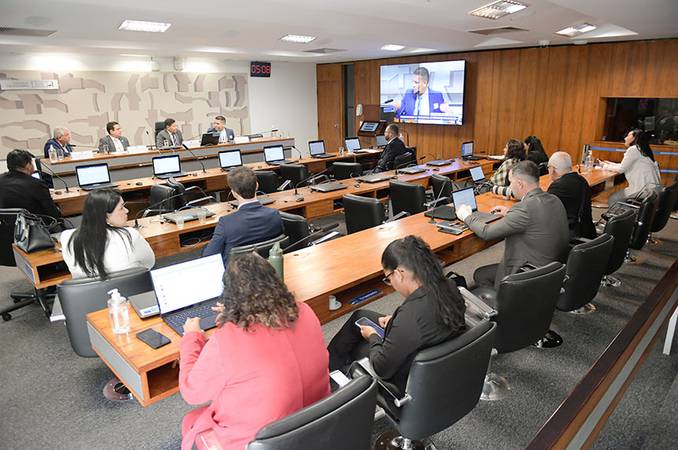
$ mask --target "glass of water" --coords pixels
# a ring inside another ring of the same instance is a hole
[[[184,216],[180,214],[177,214],[175,219],[175,223],[178,229],[179,228],[184,228]]]

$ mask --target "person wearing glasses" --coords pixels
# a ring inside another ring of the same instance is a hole
[[[384,315],[368,310],[355,311],[327,347],[330,357],[330,370],[345,370],[352,362],[367,356],[376,374],[383,380],[391,383],[404,392],[411,363],[418,351],[450,339],[465,331],[465,303],[455,283],[444,276],[441,263],[424,241],[415,236],[408,236],[390,243],[382,254],[381,262],[385,276],[382,281],[393,288],[406,299],[391,315]],[[362,318],[367,318],[385,329],[383,340],[372,326],[358,326],[355,322]]]

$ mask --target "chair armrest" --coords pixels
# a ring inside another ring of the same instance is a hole
[[[618,204],[635,209],[639,209],[641,205],[641,202],[631,199],[627,199],[626,201],[622,202],[618,202]]]
[[[522,273],[533,270],[537,269],[538,268],[534,265],[529,263],[525,263],[519,268],[518,273]]]
[[[321,237],[310,242],[308,246],[316,245],[330,240],[343,236],[339,231],[330,231],[325,234]]]
[[[387,220],[383,223],[386,223],[401,219],[410,215],[408,212],[404,211],[401,212],[394,216],[390,219]]]
[[[291,180],[287,180],[281,184],[276,190],[279,191],[283,191],[285,190],[292,185],[292,181]]]
[[[488,305],[478,297],[472,293],[467,289],[463,287],[458,287],[460,292],[465,301],[467,313],[469,309],[479,317],[483,319],[491,319],[496,316],[497,316],[498,312],[493,308]]]
[[[367,357],[361,359],[356,361],[352,367],[351,374],[358,373],[363,374],[358,370],[353,370],[356,365],[357,365],[367,373],[371,375],[377,382],[380,386],[381,389],[391,397],[395,406],[399,408],[408,402],[412,400],[412,398],[409,394],[405,393],[405,395],[401,397],[394,392],[394,386],[382,380],[374,371]]]
[[[327,182],[331,181],[329,176],[325,174],[321,174],[314,177],[309,180],[304,184],[309,185],[315,184],[322,180],[322,182]]]

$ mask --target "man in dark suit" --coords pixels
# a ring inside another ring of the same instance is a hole
[[[234,130],[225,127],[226,119],[224,116],[219,115],[215,117],[212,127],[207,130],[207,133],[211,133],[219,136],[219,143],[233,142],[235,137]]]
[[[164,122],[165,122],[165,129],[159,132],[156,136],[156,148],[181,147],[183,142],[183,138],[181,133],[175,120],[171,118],[167,118]]]
[[[384,135],[388,143],[384,149],[382,154],[374,169],[374,173],[394,169],[393,165],[395,158],[407,152],[408,151],[403,142],[399,138],[399,127],[394,124],[389,124],[386,129]]]
[[[439,113],[444,112],[446,106],[442,92],[440,92],[429,89],[430,73],[425,67],[418,67],[413,73],[412,78],[413,88],[407,91],[400,101],[396,101],[396,107],[397,109],[395,117],[400,119],[401,115],[410,116],[416,116],[420,115],[427,116],[433,113]]]
[[[63,156],[68,156],[72,153],[73,149],[70,143],[71,138],[71,134],[69,129],[61,127],[56,127],[53,132],[53,138],[47,141],[44,146],[44,154],[45,158],[49,158],[49,152],[51,146],[58,152],[62,152]]]
[[[128,139],[122,135],[122,130],[118,122],[113,121],[107,123],[106,128],[108,134],[100,139],[98,147],[100,152],[121,152],[126,151],[129,144]]]
[[[220,253],[226,265],[231,248],[264,241],[283,234],[283,225],[279,211],[265,207],[256,199],[257,181],[256,176],[250,168],[244,167],[238,167],[228,173],[228,184],[234,196],[238,202],[238,210],[220,218],[212,238],[203,252],[203,256],[207,256]]]
[[[569,228],[571,237],[581,237],[592,239],[597,235],[592,218],[591,203],[591,189],[586,179],[577,173],[572,171],[572,161],[570,155],[565,152],[555,152],[550,158],[548,162],[549,175],[552,181],[547,192],[558,197],[564,205],[567,215]]]

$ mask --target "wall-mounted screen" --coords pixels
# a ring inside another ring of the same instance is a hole
[[[449,125],[461,125],[463,121],[464,86],[465,82],[465,60],[460,60],[439,62],[381,66],[380,81],[380,103],[383,119],[398,122]]]
[[[674,98],[606,98],[606,110],[604,126],[601,139],[605,141],[614,141],[621,142],[629,131],[635,128],[652,133],[651,143],[674,145],[678,144],[678,99]]]

